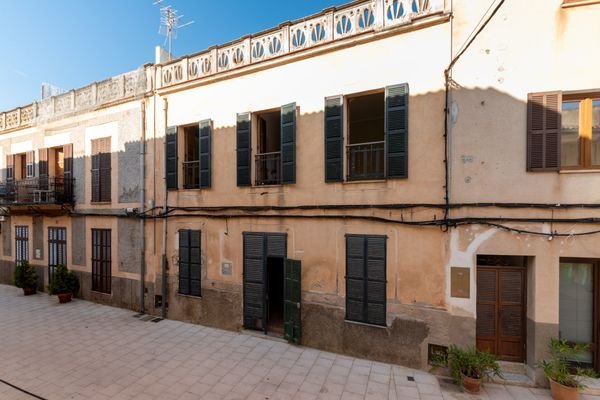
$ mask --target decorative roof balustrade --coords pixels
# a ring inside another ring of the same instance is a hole
[[[25,128],[42,121],[47,121],[53,118],[84,111],[88,111],[96,107],[116,101],[132,98],[138,95],[144,94],[151,85],[147,83],[147,70],[143,67],[137,70],[102,81],[55,96],[47,98],[19,108],[5,112],[0,112],[0,133],[11,130]]]
[[[410,24],[416,19],[445,11],[447,0],[368,0],[360,2],[353,2],[345,6],[326,10],[318,14],[295,22],[283,24],[277,28],[254,35],[248,36],[223,46],[214,47],[197,54],[183,57],[172,62],[157,66],[157,88],[162,88],[232,70],[249,65],[258,63],[284,55],[300,52],[323,44],[341,40],[368,32],[375,32]]]

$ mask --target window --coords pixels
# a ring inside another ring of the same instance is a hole
[[[203,120],[199,124],[182,127],[169,127],[166,134],[165,153],[165,157],[167,181],[167,189],[175,190],[179,188],[178,182],[179,160],[178,153],[182,154],[183,188],[186,189],[211,188],[211,150],[212,128],[212,120]],[[178,148],[178,142],[183,144],[180,150]]]
[[[259,113],[255,114],[257,127],[257,137],[258,141],[257,146],[257,153],[255,156],[255,185],[276,185],[281,184],[281,115],[279,110],[269,112]]]
[[[184,159],[183,164],[184,188],[189,189],[200,188],[199,165],[199,127],[195,125],[183,128],[184,144]]]
[[[110,294],[111,292],[111,281],[112,277],[111,272],[111,229],[92,229],[92,290],[98,292]]]
[[[325,182],[355,181],[390,178],[408,178],[408,111],[409,89],[407,83],[387,87],[383,90],[369,93],[329,97],[325,99]]]
[[[529,171],[551,171],[581,169],[600,169],[600,93],[574,93],[548,92],[529,94],[528,99],[528,115],[527,166]]]
[[[16,259],[16,263],[18,264],[23,261],[29,261],[28,242],[28,226],[15,226],[15,247],[16,251],[15,253]]]
[[[49,281],[51,281],[57,265],[67,265],[66,250],[66,228],[54,227],[48,227],[48,271]]]
[[[179,230],[179,293],[184,295],[201,296],[201,232],[198,230]]]
[[[111,138],[108,137],[92,140],[92,168],[91,172],[92,176],[92,202],[111,202]]]
[[[346,235],[346,320],[386,326],[386,236]]]

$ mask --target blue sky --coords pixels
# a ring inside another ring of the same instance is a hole
[[[2,0],[0,31],[2,41],[2,55],[0,59],[0,110],[4,111],[39,100],[42,82],[48,82],[64,89],[74,88],[137,68],[145,63],[153,62],[154,46],[164,44],[164,38],[158,34],[159,20],[159,11],[153,0]],[[242,36],[275,26],[285,21],[300,18],[332,6],[344,4],[346,0],[166,0],[163,4],[170,4],[184,15],[183,21],[194,19],[195,23],[181,30],[173,46],[175,56],[194,53],[216,44],[224,43]]]

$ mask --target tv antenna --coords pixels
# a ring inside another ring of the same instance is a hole
[[[193,21],[184,22],[180,20],[185,16],[179,14],[178,10],[169,5],[163,6],[162,4],[164,0],[156,0],[153,4],[160,7],[160,23],[159,34],[166,36],[165,42],[168,42],[168,53],[169,61],[171,60],[172,50],[172,40],[177,38],[177,33],[178,29],[185,27],[194,23]]]

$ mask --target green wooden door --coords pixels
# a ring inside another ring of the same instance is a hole
[[[301,310],[300,306],[301,302],[301,263],[299,260],[285,259],[284,262],[284,336],[286,340],[293,343],[300,344],[301,336]]]

